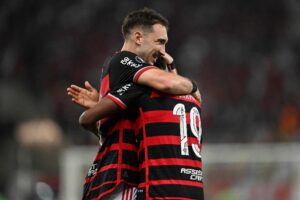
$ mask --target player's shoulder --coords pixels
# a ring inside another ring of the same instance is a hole
[[[197,107],[201,108],[201,102],[197,100],[191,95],[181,95],[179,96],[175,96],[176,99],[183,102],[187,104],[189,104],[193,106],[197,106]]]
[[[113,56],[111,60],[111,64],[115,65],[118,64],[135,68],[139,68],[143,66],[148,65],[143,59],[134,53],[127,51],[122,51],[118,52]]]

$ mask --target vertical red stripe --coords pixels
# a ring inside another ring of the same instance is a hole
[[[135,188],[131,187],[130,188],[129,200],[132,200],[133,190]]]
[[[145,184],[146,199],[149,199],[149,170],[148,155],[147,140],[145,127],[145,123],[144,122],[142,129],[143,133],[143,135],[144,141],[143,139],[144,146],[145,168],[145,182],[146,186]],[[141,115],[141,120],[144,121],[144,117],[143,113],[144,114],[141,108],[139,108]]]
[[[109,74],[108,74],[105,76],[104,77],[101,82],[100,93],[100,94],[99,98],[103,96],[110,90],[110,86],[109,82],[110,82]]]
[[[126,187],[126,200],[129,200],[129,192],[130,188],[128,187]]]

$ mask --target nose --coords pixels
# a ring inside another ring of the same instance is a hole
[[[159,52],[161,56],[165,55],[166,51],[165,52],[165,47],[161,47],[159,51]]]
[[[160,52],[165,52],[165,45],[162,45],[160,48]]]

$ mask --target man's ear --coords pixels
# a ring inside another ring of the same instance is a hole
[[[138,31],[135,31],[134,34],[134,40],[137,45],[141,45],[143,37],[143,36],[142,32]]]

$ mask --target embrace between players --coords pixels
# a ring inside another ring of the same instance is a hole
[[[171,56],[164,50],[168,39],[167,33],[168,21],[153,9],[144,8],[133,12],[126,16],[122,25],[122,30],[124,41],[122,49],[107,59],[102,69],[101,80],[101,87],[99,93],[87,81],[84,88],[72,84],[67,90],[73,101],[87,109],[79,118],[80,125],[95,134],[101,142],[98,152],[84,182],[84,190],[82,199],[139,199],[196,199],[200,200],[204,199],[203,191],[202,160],[201,156],[202,140],[202,134],[200,114],[200,94],[195,83],[189,79],[178,75]]]

